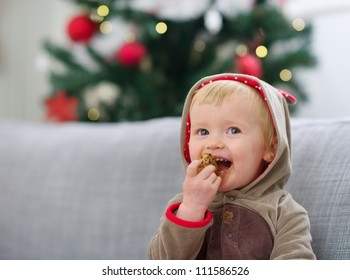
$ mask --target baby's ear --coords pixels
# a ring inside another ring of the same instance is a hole
[[[274,137],[272,141],[268,147],[267,145],[264,155],[263,160],[270,163],[274,158],[277,151],[278,141],[277,142],[277,137]]]
[[[266,150],[263,158],[264,161],[270,163],[274,158],[275,154],[274,152],[270,150]]]

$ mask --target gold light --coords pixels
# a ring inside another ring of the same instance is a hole
[[[111,32],[113,28],[112,24],[109,21],[105,21],[101,23],[99,29],[100,27],[100,32],[104,34],[110,33]]]
[[[238,56],[243,56],[247,54],[248,53],[248,49],[246,45],[242,44],[238,44],[235,50],[235,51]]]
[[[156,24],[155,28],[156,32],[160,34],[164,34],[167,30],[167,26],[166,23],[162,22],[160,22]]]
[[[263,58],[267,56],[268,52],[268,50],[265,46],[261,45],[257,47],[256,50],[256,54],[259,58]]]
[[[200,40],[197,40],[194,45],[194,50],[198,52],[203,52],[205,50],[206,46],[205,42]]]
[[[102,17],[104,17],[108,15],[109,14],[109,10],[108,6],[104,5],[102,5],[98,7],[97,10],[97,14]]]
[[[104,19],[104,17],[102,17],[97,14],[92,14],[91,13],[90,18],[93,22],[99,23],[103,21]]]
[[[305,28],[305,24],[304,20],[300,18],[297,18],[293,20],[292,23],[293,28],[297,31],[301,31]]]
[[[89,109],[87,115],[89,120],[93,121],[97,121],[100,117],[100,113],[98,109],[94,108],[90,108],[92,109]]]
[[[291,71],[287,69],[283,69],[280,73],[280,79],[283,81],[287,82],[291,80],[292,78],[292,73]]]

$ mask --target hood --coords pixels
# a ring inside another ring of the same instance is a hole
[[[180,147],[183,164],[185,169],[191,161],[189,154],[188,145],[190,134],[190,130],[191,124],[189,114],[189,109],[194,93],[199,89],[209,83],[221,80],[229,80],[241,82],[257,89],[257,94],[260,93],[265,100],[270,112],[277,134],[278,145],[275,157],[264,172],[250,184],[240,190],[243,193],[260,196],[272,186],[282,188],[291,174],[291,157],[290,159],[291,146],[290,123],[288,105],[296,103],[296,99],[290,94],[276,88],[261,80],[256,77],[242,74],[224,73],[203,78],[193,85],[189,92],[185,101],[182,115]]]

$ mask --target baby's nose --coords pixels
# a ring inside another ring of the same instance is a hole
[[[212,150],[213,149],[222,149],[224,146],[224,144],[220,137],[216,137],[212,136],[214,137],[210,137],[210,139],[208,139],[208,141],[206,145],[207,148]]]

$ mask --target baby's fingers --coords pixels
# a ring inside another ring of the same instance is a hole
[[[221,183],[222,179],[220,176],[217,176],[212,185],[213,188],[217,191]]]
[[[204,180],[214,175],[216,178],[216,174],[214,173],[216,168],[212,165],[209,165],[207,166],[198,174],[199,178]]]
[[[186,171],[186,175],[189,177],[195,177],[197,174],[197,170],[201,162],[200,160],[193,160],[188,166]]]

